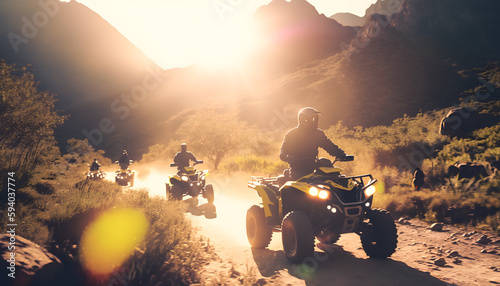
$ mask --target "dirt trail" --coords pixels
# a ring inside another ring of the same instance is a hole
[[[337,244],[326,252],[316,249],[315,255],[304,264],[299,266],[289,263],[284,256],[281,243],[281,233],[274,233],[272,241],[268,248],[261,250],[251,249],[246,237],[245,222],[246,210],[253,204],[259,203],[260,198],[254,191],[246,187],[247,176],[227,178],[209,178],[210,183],[214,184],[218,217],[214,219],[207,219],[203,216],[188,215],[201,234],[209,238],[219,258],[206,267],[202,275],[207,283],[217,280],[221,283],[220,273],[230,269],[232,264],[241,273],[233,273],[233,277],[224,278],[228,285],[237,285],[248,268],[253,268],[257,277],[268,285],[407,285],[500,285],[500,239],[489,233],[475,233],[468,237],[462,236],[473,230],[457,229],[445,226],[442,232],[431,231],[428,224],[415,220],[410,220],[407,225],[398,223],[399,242],[397,251],[390,259],[382,260],[369,259],[363,251],[358,236],[354,234],[343,235]],[[482,234],[487,234],[493,241],[486,245],[475,243]],[[442,266],[435,265],[433,260],[444,258],[446,264]],[[453,263],[452,251],[458,251],[457,263]]]

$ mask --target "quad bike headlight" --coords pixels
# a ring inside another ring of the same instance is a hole
[[[368,197],[372,196],[376,191],[376,187],[373,185],[370,186],[364,190],[365,196]]]
[[[186,176],[183,176],[181,177],[182,181],[187,181],[190,179]]]
[[[318,197],[321,199],[327,199],[329,196],[329,192],[325,190],[321,190],[316,187],[311,187],[309,190],[309,194],[313,196]]]
[[[319,194],[319,190],[315,187],[311,187],[309,191],[309,194],[313,196],[317,196]]]
[[[329,193],[327,191],[323,190],[321,190],[318,195],[319,198],[323,199],[327,199],[329,197]]]

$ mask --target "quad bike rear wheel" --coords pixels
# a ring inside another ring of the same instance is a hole
[[[304,212],[298,211],[292,211],[284,217],[282,224],[282,239],[285,255],[288,260],[293,263],[301,263],[305,258],[310,257],[314,254],[314,242],[315,238],[312,225],[308,217]]]
[[[254,205],[248,209],[246,217],[246,223],[247,237],[249,242],[253,248],[262,249],[268,246],[271,240],[272,236],[272,231],[271,227],[267,226],[266,221],[264,210],[261,206]]]
[[[365,252],[369,257],[374,258],[383,259],[392,255],[396,249],[398,240],[397,229],[393,219],[388,211],[383,209],[373,209],[366,214],[369,221],[365,226],[360,236],[362,245]]]
[[[207,184],[205,188],[204,196],[207,200],[209,204],[213,204],[214,202],[214,193],[213,186],[211,184]]]

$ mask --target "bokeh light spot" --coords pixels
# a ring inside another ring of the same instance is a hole
[[[117,208],[102,213],[85,231],[82,238],[80,251],[84,268],[96,275],[105,275],[110,273],[122,264],[131,255],[135,248],[145,237],[148,227],[148,223],[146,217],[139,211],[129,208]]]

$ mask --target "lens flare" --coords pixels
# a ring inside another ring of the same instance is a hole
[[[117,208],[108,211],[102,214],[87,228],[82,237],[81,246],[80,250],[83,264],[86,269],[95,275],[107,275],[122,264],[132,253],[135,248],[145,237],[148,227],[148,223],[146,217],[140,212],[136,210],[128,208]]]

